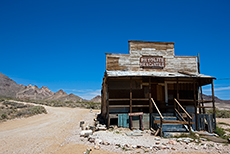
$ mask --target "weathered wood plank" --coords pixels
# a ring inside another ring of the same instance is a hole
[[[163,120],[162,123],[166,123],[175,124],[189,124],[189,122],[185,121],[171,121]],[[154,120],[154,123],[161,123],[161,121],[159,120]],[[190,124],[195,124],[195,122],[190,122]]]

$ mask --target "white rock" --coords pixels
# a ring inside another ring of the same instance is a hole
[[[156,137],[154,138],[156,141],[160,141],[160,138]]]
[[[92,135],[92,130],[84,130],[80,132],[80,136],[82,137],[86,137],[87,136]]]

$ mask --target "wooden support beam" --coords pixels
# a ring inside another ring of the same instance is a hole
[[[193,86],[194,100],[195,114],[196,128],[196,130],[199,130],[198,126],[198,122],[197,111],[197,104],[196,99],[197,101],[196,96],[196,90],[195,79],[193,79]]]
[[[187,121],[172,121],[170,120],[166,121],[168,120],[163,120],[162,123],[175,124],[189,124],[189,122]],[[161,123],[161,120],[154,120],[154,123]],[[190,124],[195,124],[195,122],[190,122]]]
[[[177,109],[175,108],[176,113],[178,114],[183,121],[186,121],[181,115]]]
[[[109,111],[109,82],[107,82],[107,89],[106,87],[107,91],[107,100],[106,98],[107,104],[106,102],[107,106],[106,104],[107,110],[107,128],[111,127],[110,126],[110,122]]]
[[[129,101],[131,99],[127,98],[118,98],[114,99],[109,99],[109,101]]]
[[[130,101],[130,98],[111,98],[113,99],[109,99],[109,101]],[[132,101],[147,101],[150,99],[146,98],[132,98]]]
[[[179,86],[178,77],[177,79],[177,85],[176,83],[177,87],[177,100],[179,100]]]
[[[149,105],[132,105],[132,107],[149,107]]]
[[[181,99],[177,100],[179,101],[182,102],[180,101],[185,102],[194,102],[194,100],[192,99]]]
[[[153,105],[151,101],[152,96],[151,91],[151,84],[152,80],[151,82],[151,77],[149,77],[149,99],[148,97],[149,101],[149,113],[152,113],[153,111]]]
[[[175,101],[182,110],[184,111],[188,118],[192,119],[192,118],[187,112],[176,99],[174,99]]]
[[[130,107],[130,105],[109,105],[109,107]]]
[[[143,112],[137,112],[133,113],[128,113],[129,116],[136,116],[143,115]]]
[[[130,77],[130,113],[132,113],[132,77]]]
[[[148,94],[149,98],[148,97],[149,101],[149,120],[150,118],[149,123],[150,128],[152,128],[152,124],[151,121],[152,123],[152,118],[151,113],[153,113],[153,106],[151,102],[151,96],[152,98],[151,93],[151,77],[149,77],[149,86],[148,84],[149,90],[148,92],[149,96]]]
[[[200,90],[201,98],[201,105],[204,106],[203,94],[202,90],[202,86],[200,86]],[[203,114],[205,114],[205,108],[203,108]]]
[[[215,111],[215,102],[214,91],[214,87],[213,78],[212,80],[212,96],[213,110],[213,116],[214,128],[216,131],[216,117],[215,114],[216,116]]]
[[[132,101],[148,101],[150,99],[148,98],[132,98]]]

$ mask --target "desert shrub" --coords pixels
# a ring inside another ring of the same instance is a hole
[[[217,134],[221,137],[222,136],[226,133],[225,132],[223,128],[217,126],[215,132]]]
[[[1,119],[7,119],[8,118],[6,114],[2,114],[1,117]]]
[[[230,118],[230,111],[224,110],[219,110],[217,109],[215,110],[216,114],[216,118]],[[209,114],[213,114],[213,110],[211,109],[212,110],[207,110],[208,115]]]
[[[46,115],[47,112],[43,106],[34,106],[28,111],[30,111],[32,115],[45,113]]]

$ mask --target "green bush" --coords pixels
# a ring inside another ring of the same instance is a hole
[[[29,111],[30,111],[32,115],[45,113],[46,115],[47,112],[43,106],[36,106],[32,107]]]
[[[3,119],[7,119],[8,118],[6,114],[2,114],[1,117]]]
[[[224,110],[220,110],[216,109],[215,111],[216,115],[216,118],[230,118],[230,111]],[[212,110],[207,110],[208,115],[209,114],[213,114],[213,110],[211,109]]]

